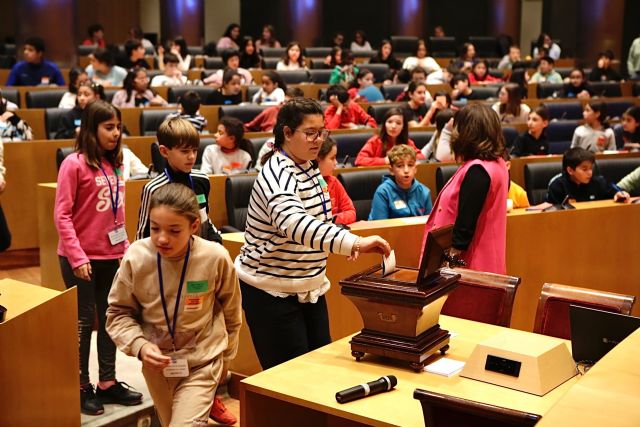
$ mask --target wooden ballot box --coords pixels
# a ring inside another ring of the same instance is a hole
[[[0,283],[0,304],[7,309],[5,321],[0,324],[0,377],[2,385],[0,389],[0,426],[27,427],[39,425],[80,426],[80,412],[76,288],[62,292],[9,279],[2,279]]]
[[[439,326],[439,315],[449,293],[456,288],[460,275],[453,272],[447,272],[438,270],[448,256],[447,251],[451,246],[452,225],[438,229],[429,231],[419,269],[404,267],[399,267],[389,274],[383,274],[384,266],[376,266],[340,281],[342,294],[348,297],[358,309],[363,320],[364,329],[350,341],[353,356],[358,360],[368,353],[405,361],[417,372],[423,369],[426,361],[431,355],[439,351],[444,354],[449,347],[450,334]]]

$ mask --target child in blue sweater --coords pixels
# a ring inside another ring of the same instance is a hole
[[[368,219],[373,220],[428,215],[432,209],[432,203],[429,189],[415,179],[416,169],[416,153],[409,145],[401,144],[392,148],[388,153],[390,168],[390,174],[383,177],[382,182],[376,190],[372,203],[372,208]]]

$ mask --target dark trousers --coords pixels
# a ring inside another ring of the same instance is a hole
[[[0,207],[0,251],[5,251],[10,247],[11,243],[11,234],[7,224],[5,216],[1,206]]]
[[[242,304],[251,334],[252,340],[262,368],[267,369],[323,346],[331,342],[326,301],[324,296],[320,297],[316,303],[300,303],[295,295],[286,298],[276,297],[241,281]]]
[[[115,345],[105,330],[108,295],[115,275],[119,266],[118,260],[91,260],[92,273],[90,282],[76,277],[66,257],[59,257],[63,279],[67,288],[77,286],[78,328],[80,385],[90,384],[89,371],[88,367],[92,332],[97,308],[98,327],[97,340],[99,371],[99,381],[105,381],[116,380],[115,369],[116,349]]]

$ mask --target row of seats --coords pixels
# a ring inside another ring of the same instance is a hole
[[[528,198],[531,205],[536,205],[545,201],[546,196],[549,184],[552,178],[562,173],[562,162],[560,160],[551,162],[527,163],[524,167],[524,175],[525,189]],[[640,158],[631,158],[598,159],[594,169],[594,175],[602,175],[609,182],[616,183],[640,166]],[[443,165],[436,170],[436,191],[439,193],[442,188],[458,169],[458,165]],[[631,196],[639,196],[640,192],[636,192]]]

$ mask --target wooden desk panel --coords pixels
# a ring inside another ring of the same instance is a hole
[[[425,426],[420,402],[412,398],[416,387],[463,398],[543,415],[578,381],[575,377],[541,397],[461,377],[456,375],[449,378],[429,373],[415,373],[392,361],[368,355],[360,362],[356,362],[351,355],[348,337],[244,380],[241,384],[241,424],[246,427],[257,426],[283,426],[304,425],[308,426],[345,425],[408,426]],[[441,316],[441,325],[445,328],[458,334],[452,338],[448,357],[457,360],[467,360],[477,343],[503,332],[505,328],[445,316]],[[399,381],[397,387],[392,391],[345,404],[338,404],[335,399],[336,392],[354,385],[373,380],[389,374],[395,375]],[[268,416],[262,411],[268,402]]]
[[[577,203],[578,210],[570,211],[539,213],[516,210],[507,217],[507,274],[522,277],[522,282],[517,292],[510,327],[531,331],[542,285],[546,282],[552,282],[635,295],[640,298],[640,291],[637,285],[640,280],[640,264],[627,262],[628,254],[637,252],[640,239],[640,225],[637,220],[640,210],[640,205],[621,205],[606,201]],[[340,294],[339,280],[381,261],[376,256],[368,255],[353,263],[340,256],[331,254],[328,261],[327,276],[333,285],[327,294],[331,333],[334,340],[356,332],[363,327],[359,313],[353,305]],[[424,229],[424,216],[410,225],[391,220],[356,223],[352,227],[353,232],[363,236],[379,234],[388,239],[398,258],[398,265],[416,266]],[[233,370],[250,375],[260,370],[248,331],[241,332],[240,351],[231,366]],[[225,245],[233,259],[238,255],[243,239],[243,234],[223,235]],[[632,314],[640,316],[640,305],[636,305]]]
[[[7,186],[5,191],[1,196],[0,200],[12,234],[12,244],[11,249],[37,248],[39,246],[38,233],[37,207],[38,201],[36,189],[38,183],[56,182],[57,178],[56,151],[59,147],[73,147],[73,140],[47,140],[43,141],[19,142],[4,143]],[[150,144],[156,139],[152,137],[130,137],[122,140],[145,164],[151,163]]]
[[[573,386],[542,419],[538,425],[542,427],[561,426],[586,426],[635,427],[640,425],[640,370],[637,363],[640,358],[640,330],[637,330],[618,345],[606,355]]]

